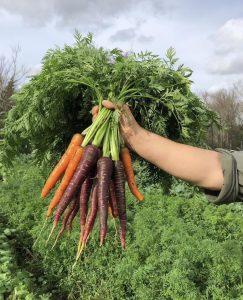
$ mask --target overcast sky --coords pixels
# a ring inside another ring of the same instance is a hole
[[[19,61],[34,72],[40,68],[41,60],[46,51],[56,45],[61,46],[65,43],[72,44],[74,30],[78,29],[83,35],[91,31],[94,35],[95,44],[108,48],[118,47],[127,51],[149,50],[163,57],[167,48],[174,47],[181,62],[194,70],[192,78],[194,82],[193,89],[198,92],[204,90],[213,91],[222,87],[228,87],[234,82],[243,79],[243,0],[206,0],[202,1],[190,0],[144,0],[140,1],[132,0],[41,0],[37,1],[31,0],[0,0],[0,55],[9,55],[13,46],[18,45],[22,48]]]

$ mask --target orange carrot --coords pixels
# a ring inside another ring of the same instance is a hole
[[[124,166],[124,169],[129,187],[132,194],[140,201],[144,200],[144,196],[142,195],[138,189],[135,179],[132,163],[131,155],[130,154],[128,148],[124,147],[121,149],[120,156]]]
[[[83,140],[83,136],[78,133],[73,136],[71,141],[67,149],[54,169],[47,180],[43,188],[41,193],[41,197],[44,198],[48,195],[51,190],[55,185],[58,180],[67,168],[69,162],[75,153],[76,151],[76,147],[81,145],[81,144]]]
[[[48,218],[52,213],[52,210],[59,204],[60,200],[73,176],[74,173],[83,155],[84,149],[81,147],[77,147],[76,150],[76,152],[74,156],[69,163],[61,182],[59,186],[54,195],[54,196],[49,205],[47,214]]]

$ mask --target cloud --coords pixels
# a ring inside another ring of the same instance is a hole
[[[217,37],[218,41],[220,41],[224,43],[226,41],[236,43],[242,42],[243,40],[243,19],[239,18],[240,19],[231,19],[226,22],[222,27],[220,27],[217,33]]]
[[[142,43],[146,43],[151,42],[154,40],[154,37],[150,35],[150,36],[142,34],[138,36],[137,40]]]
[[[213,44],[214,48],[214,53],[211,58],[208,66],[208,70],[210,73],[226,75],[224,74],[243,74],[243,58],[242,54],[243,50],[243,18],[238,19],[231,19],[224,23],[210,38]]]
[[[220,27],[216,33],[211,37],[214,38],[214,42],[216,43],[216,47],[215,52],[220,55],[224,55],[228,53],[237,49],[239,49],[243,50],[243,19],[229,19],[224,25]]]
[[[211,73],[226,75],[226,74],[230,75],[231,74],[243,74],[243,57],[239,55],[240,56],[231,57],[227,57],[220,60],[221,61],[217,60],[216,61],[211,63],[210,70]]]
[[[25,0],[1,0],[0,7],[0,11],[4,10],[11,14],[19,15],[29,25],[39,27],[44,26],[53,20],[60,26],[72,26],[77,27],[77,25],[82,25],[86,30],[104,28],[112,26],[112,22],[119,16],[132,11],[136,12],[138,7],[143,7],[143,9],[146,14],[155,15],[155,13],[165,14],[169,10],[174,9],[177,4],[178,0],[142,0],[138,2],[135,0],[95,0],[91,1],[81,0],[43,0],[39,1]],[[170,3],[175,3],[174,5]]]
[[[136,36],[136,29],[134,28],[127,28],[129,29],[125,29],[119,30],[114,34],[110,36],[110,40],[113,42],[120,41],[129,41],[135,38]]]
[[[139,26],[137,26],[137,27],[119,30],[110,36],[109,40],[112,42],[130,42],[128,41],[136,40],[141,43],[146,43],[151,42],[154,38],[155,37],[146,35],[142,34],[139,34],[139,29],[138,31]]]

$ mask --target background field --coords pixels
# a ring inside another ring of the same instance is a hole
[[[184,185],[177,183],[171,192],[180,196],[168,196],[158,187],[145,191],[146,201],[138,203],[128,194],[128,229],[127,248],[125,252],[120,249],[118,237],[116,233],[113,220],[109,221],[109,233],[106,245],[99,249],[97,229],[93,234],[87,249],[76,266],[72,268],[74,261],[79,233],[77,219],[71,237],[65,234],[54,249],[50,251],[53,240],[47,246],[45,240],[52,224],[49,224],[35,244],[36,238],[39,234],[43,224],[47,203],[39,198],[40,188],[44,182],[44,178],[37,167],[31,166],[28,157],[23,157],[15,163],[13,172],[0,186],[0,211],[1,245],[0,290],[2,299],[103,299],[111,300],[146,299],[240,299],[243,292],[242,278],[243,274],[243,244],[242,240],[243,230],[243,213],[241,205],[223,205],[219,207],[209,205],[202,194],[196,192],[192,198],[192,190]]]

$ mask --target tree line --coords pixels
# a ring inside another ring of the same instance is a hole
[[[216,126],[215,124],[210,124],[208,131],[207,141],[208,145],[214,148],[223,148],[235,150],[243,150],[243,82],[236,82],[231,88],[227,89],[221,89],[216,92],[212,93],[205,92],[200,96],[210,109],[218,113],[220,120],[220,126]]]
[[[0,56],[0,130],[4,125],[4,119],[6,114],[11,108],[14,104],[12,100],[11,101],[11,96],[15,93],[18,88],[18,86],[27,74],[27,69],[23,65],[19,67],[19,58],[20,48],[18,47],[14,47],[11,52],[10,59],[4,55]]]

